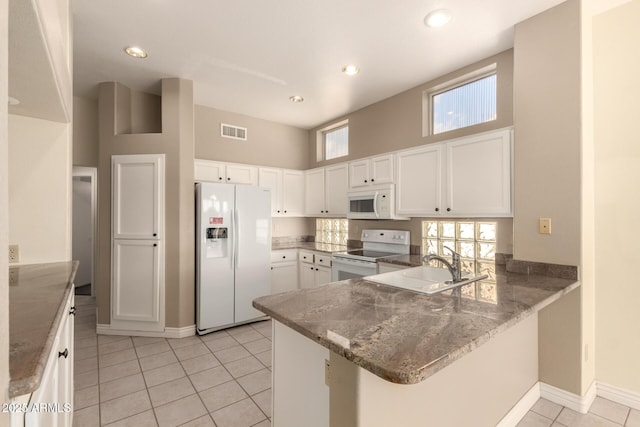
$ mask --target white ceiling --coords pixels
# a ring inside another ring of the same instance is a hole
[[[466,65],[512,47],[514,24],[562,2],[558,0],[134,0],[74,0],[74,95],[96,97],[98,82],[118,81],[134,89],[159,93],[159,80],[166,77],[177,77],[194,80],[194,103],[305,128],[310,128],[408,89]],[[452,10],[454,17],[450,24],[440,29],[430,29],[423,25],[423,18],[430,11],[442,7]],[[133,59],[122,51],[127,45],[138,45],[150,52],[147,59]],[[354,63],[362,69],[357,76],[349,77],[341,73],[342,66]],[[289,101],[290,95],[302,95],[306,101],[297,105]]]

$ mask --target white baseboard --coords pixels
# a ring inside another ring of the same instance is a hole
[[[581,396],[553,386],[545,383],[539,382],[540,386],[540,396],[548,400],[583,414],[587,413],[597,394],[595,381],[588,389],[584,396]]]
[[[527,391],[527,392],[502,419],[495,427],[511,427],[516,426],[539,399],[540,397],[540,383],[538,382]]]
[[[640,394],[614,386],[598,382],[596,386],[597,390],[597,395],[601,397],[637,410],[640,410]]]
[[[164,331],[148,331],[126,330],[111,328],[110,324],[97,324],[96,329],[96,333],[100,335],[112,335],[135,336],[151,337],[174,338],[182,338],[195,335],[196,331],[196,325],[192,325],[180,328],[165,327]]]

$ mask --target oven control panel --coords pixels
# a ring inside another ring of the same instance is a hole
[[[361,242],[384,243],[406,245],[410,244],[410,231],[394,230],[366,229],[361,232]]]

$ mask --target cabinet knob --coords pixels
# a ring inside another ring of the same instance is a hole
[[[374,179],[372,177],[371,182],[374,182]]]
[[[224,178],[220,177],[219,176],[219,180],[222,180]]]
[[[318,267],[317,269],[316,267],[315,271],[319,271]]]
[[[439,212],[439,208],[435,208],[435,212]]]
[[[449,212],[451,211],[451,208],[448,208],[446,209],[448,213]]]
[[[273,270],[273,267],[270,267],[271,270]]]
[[[285,259],[286,259],[286,256],[283,255],[282,258]]]
[[[315,269],[312,267],[309,268],[313,271]]]
[[[230,181],[230,177],[227,177],[227,181]]]
[[[284,213],[287,213],[287,210],[284,210]]]
[[[157,233],[153,233],[153,237],[157,237]]]
[[[280,210],[277,210],[277,213],[280,213]]]
[[[323,260],[321,259],[319,259],[319,262],[323,262]]]
[[[323,209],[322,211],[321,209],[321,213],[324,213]]]
[[[75,317],[77,309],[76,306],[73,306],[70,308],[69,315],[74,315]]]
[[[364,179],[364,183],[367,183],[369,181],[365,180]]]
[[[69,352],[67,348],[65,348],[64,352],[58,352],[58,357],[61,358],[59,357],[64,357],[66,360],[67,356],[68,358]]]
[[[155,243],[154,242],[153,247],[157,247],[157,244]]]

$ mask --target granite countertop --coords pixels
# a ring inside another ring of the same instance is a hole
[[[334,244],[299,241],[292,241],[288,242],[276,243],[272,244],[272,250],[297,249],[302,249],[315,251],[320,252],[331,253],[345,251],[350,248],[346,247],[348,246]]]
[[[374,283],[361,279],[350,279],[313,288],[266,296],[254,300],[253,306],[278,321],[365,369],[388,381],[403,384],[418,383],[470,352],[495,335],[548,305],[579,286],[579,281],[533,274],[506,273],[504,265],[497,265],[496,283],[477,282],[476,295],[483,294],[479,290],[483,285],[492,290],[493,302],[465,296],[457,297],[450,292],[429,296]],[[415,256],[393,257],[394,262],[406,266]]]
[[[74,290],[73,283],[78,266],[78,261],[13,266],[9,267],[9,315],[10,333],[9,370],[10,374],[9,397],[14,397],[33,392],[38,388],[43,374],[47,359],[51,351],[56,332],[61,321],[65,304],[69,295]]]

